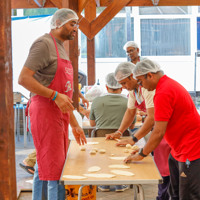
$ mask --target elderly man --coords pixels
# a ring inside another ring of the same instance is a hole
[[[87,142],[83,131],[78,124],[73,114],[72,96],[73,92],[73,68],[64,48],[63,42],[67,40],[73,40],[77,33],[78,23],[78,16],[73,10],[64,8],[56,11],[51,20],[51,30],[49,34],[46,34],[37,39],[33,44],[31,48],[27,59],[19,77],[19,83],[31,92],[31,101],[29,109],[31,125],[31,130],[36,150],[37,162],[35,169],[33,184],[33,200],[42,200],[42,188],[47,182],[47,188],[48,200],[65,199],[65,192],[64,187],[58,184],[62,171],[67,153],[68,145],[68,125],[70,124],[74,135],[78,144],[83,144]]]
[[[133,145],[139,140],[148,134],[152,129],[154,125],[154,105],[153,100],[155,91],[148,91],[137,83],[137,80],[133,76],[133,72],[135,65],[129,62],[125,62],[118,65],[115,71],[115,78],[125,89],[129,90],[128,107],[121,123],[118,130],[114,133],[106,135],[106,139],[120,138],[124,130],[126,130],[130,125],[136,114],[137,107],[148,114],[141,128],[130,138],[122,140],[116,144],[119,146],[129,144]],[[168,192],[169,180],[169,175],[168,158],[170,150],[169,146],[163,138],[161,143],[155,151],[154,154],[154,158],[158,168],[163,178],[163,184],[159,184],[158,188],[159,188],[157,200],[168,200],[169,198]]]
[[[132,63],[135,64],[140,61],[139,51],[139,47],[138,47],[137,43],[136,43],[133,41],[129,41],[124,45],[123,49],[124,49],[131,60]]]
[[[190,95],[183,86],[174,80],[164,75],[158,64],[150,60],[146,59],[136,65],[134,72],[139,84],[141,85],[149,91],[152,91],[156,89],[154,100],[155,112],[155,125],[147,144],[141,149],[139,154],[137,153],[126,158],[124,162],[136,161],[141,160],[156,148],[164,137],[172,149],[169,157],[170,179],[171,179],[170,186],[170,195],[172,200],[200,200],[200,172],[199,174],[200,164],[200,117]]]

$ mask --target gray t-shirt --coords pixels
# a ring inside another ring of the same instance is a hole
[[[34,74],[34,78],[43,85],[47,87],[48,86],[49,86],[55,75],[57,68],[57,55],[55,45],[53,41],[53,39],[50,34],[46,34],[36,39],[38,40],[35,40],[30,49],[28,57],[24,65],[36,73]],[[64,59],[69,60],[64,47],[63,42],[55,38],[57,46],[59,52],[60,58]]]
[[[97,130],[98,129],[118,129],[120,125],[123,118],[125,112],[127,108],[127,103],[128,99],[125,97],[121,95],[117,94],[110,94],[109,92],[109,94],[95,98],[92,103],[90,114],[90,118],[91,120],[95,120]]]

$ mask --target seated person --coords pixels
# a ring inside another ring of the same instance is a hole
[[[114,77],[114,73],[111,73],[106,76],[106,88],[108,93],[105,94],[95,98],[92,103],[90,113],[90,125],[92,126],[96,126],[96,136],[99,137],[104,137],[106,134],[111,133],[117,131],[120,124],[123,118],[125,112],[127,108],[127,104],[128,100],[126,96],[121,94],[122,90],[122,86],[116,81]],[[126,130],[123,135],[125,136],[129,136],[129,132],[130,131]]]

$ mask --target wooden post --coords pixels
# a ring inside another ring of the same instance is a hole
[[[78,96],[79,98],[78,92],[79,94],[78,87],[78,32],[74,40],[69,41],[69,51],[68,51],[70,59],[72,62],[73,67],[74,71],[74,90],[73,97],[74,107],[78,109],[79,107]],[[72,9],[73,10],[77,13],[78,13],[78,0],[72,0],[74,1],[68,0],[63,0],[63,5],[68,6],[68,8]]]
[[[94,38],[90,40],[87,37],[87,69],[88,85],[94,85],[96,81],[95,64],[95,38]],[[90,22],[96,18],[96,2],[92,0],[86,5],[85,10],[85,18]]]
[[[0,0],[0,28],[1,32],[0,55],[0,87],[1,85],[0,94],[0,170],[0,199],[5,200],[17,200],[16,183],[15,155],[14,122],[13,102],[12,73],[12,59],[11,36],[11,1],[5,0]]]

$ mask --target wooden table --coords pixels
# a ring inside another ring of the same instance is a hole
[[[123,164],[123,160],[113,160],[109,158],[113,153],[117,157],[126,156],[130,155],[128,153],[124,153],[124,149],[127,147],[116,147],[116,140],[105,140],[105,138],[99,138],[87,138],[87,142],[98,142],[98,144],[92,144],[94,145],[88,144],[86,146],[86,151],[80,151],[79,145],[75,141],[71,141],[68,153],[60,180],[64,185],[82,185],[79,190],[79,199],[81,200],[82,188],[87,185],[134,185],[134,199],[137,199],[137,192],[139,193],[140,199],[144,199],[144,193],[141,184],[158,184],[162,182],[162,179],[152,158],[153,157],[149,155],[141,161],[129,164],[126,164],[131,168],[124,170],[132,172],[136,175],[128,177],[128,176],[117,175],[113,178],[88,178],[80,180],[69,179],[62,177],[65,175],[74,175],[81,176],[88,173],[88,168],[93,166],[97,166],[102,167],[100,171],[95,173],[107,173],[111,174],[110,170],[112,170],[107,166],[114,164]],[[96,155],[90,155],[90,151],[94,148],[103,149],[107,150],[105,154],[101,154],[97,152]],[[140,148],[144,146],[144,140],[140,140],[137,144]]]

